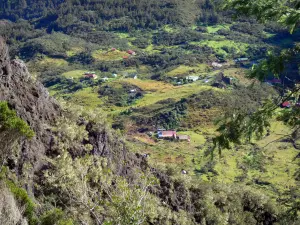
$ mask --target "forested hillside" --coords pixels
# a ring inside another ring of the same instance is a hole
[[[0,224],[56,224],[60,225],[83,224],[126,225],[150,224],[257,225],[299,225],[300,136],[299,131],[299,45],[300,41],[299,18],[299,4],[294,0],[286,4],[275,4],[276,0],[240,1],[236,0],[94,0],[0,0],[0,34],[5,40],[0,39],[0,144],[2,147],[0,159]]]
[[[45,27],[48,31],[55,30],[62,30],[70,32],[77,28],[83,27],[87,29],[98,28],[102,30],[120,30],[127,31],[139,28],[148,28],[155,29],[160,26],[168,24],[173,24],[184,25],[191,24],[197,20],[201,11],[202,4],[206,9],[210,10],[212,6],[209,1],[197,0],[198,1],[191,0],[187,1],[179,0],[148,1],[144,0],[135,1],[125,0],[119,0],[107,1],[103,0],[83,1],[74,1],[70,0],[64,1],[30,1],[22,0],[20,1],[2,1],[0,11],[4,18],[15,21],[21,18],[28,19],[35,19],[35,27]],[[211,15],[211,21],[216,19]]]

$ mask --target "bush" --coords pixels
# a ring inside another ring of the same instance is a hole
[[[52,224],[61,225],[72,225],[74,224],[72,220],[67,218],[66,218],[65,214],[61,209],[55,208],[45,213],[41,218],[41,225],[54,225]]]
[[[16,132],[20,134],[22,136],[24,136],[28,138],[32,138],[35,135],[33,131],[28,124],[17,116],[15,111],[9,109],[7,102],[0,102],[0,122],[1,130],[8,130],[12,132]]]
[[[23,208],[19,206],[15,198],[5,185],[1,182],[0,185],[0,224],[7,225],[17,225],[15,224],[22,225],[26,225],[28,224],[26,219],[22,216],[23,212]]]
[[[14,183],[11,181],[7,181],[6,183],[10,190],[17,200],[21,205],[25,206],[25,210],[24,214],[28,220],[28,221],[30,225],[34,225],[38,224],[38,220],[35,214],[35,205],[28,195],[25,189],[19,187]]]

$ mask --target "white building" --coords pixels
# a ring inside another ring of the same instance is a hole
[[[103,80],[102,81],[106,82],[107,80],[108,82],[109,78],[105,77],[101,79]]]
[[[192,80],[194,82],[198,80],[199,80],[199,76],[187,76],[186,79],[188,80]]]

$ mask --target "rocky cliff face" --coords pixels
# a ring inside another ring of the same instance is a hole
[[[25,64],[20,59],[10,60],[7,47],[4,40],[0,37],[0,101],[7,101],[10,107],[16,111],[19,117],[26,121],[34,131],[36,135],[32,140],[25,140],[20,143],[20,156],[18,162],[11,162],[10,167],[14,168],[19,174],[22,173],[22,166],[25,162],[29,162],[33,167],[33,173],[40,170],[45,164],[46,153],[51,154],[51,150],[55,149],[55,134],[51,131],[51,127],[55,125],[56,121],[63,116],[63,110],[55,99],[50,96],[46,88],[40,83],[34,80],[29,73]],[[110,130],[104,127],[95,126],[92,123],[86,122],[86,129],[89,134],[89,138],[88,142],[93,146],[93,153],[100,156],[107,157],[111,163],[115,165],[114,168],[116,173],[122,175],[129,175],[132,167],[141,165],[144,161],[142,158],[138,158],[133,155],[128,153],[123,142],[116,136],[110,134]],[[80,146],[85,140],[74,144]]]
[[[36,134],[36,136],[30,141],[27,140],[22,142],[20,146],[21,153],[18,165],[11,165],[19,167],[19,173],[22,167],[22,162],[27,161],[33,165],[34,170],[37,170],[41,168],[43,156],[49,146],[52,134],[48,128],[54,123],[57,117],[61,115],[61,110],[58,104],[54,99],[50,97],[48,91],[39,83],[34,81],[29,73],[25,64],[20,60],[10,60],[8,53],[8,49],[3,39],[1,37],[0,40],[0,101],[7,101],[10,107],[14,109],[21,118],[29,124]]]

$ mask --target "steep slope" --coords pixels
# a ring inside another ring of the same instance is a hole
[[[53,124],[57,117],[61,115],[61,109],[55,100],[50,97],[47,90],[39,83],[33,81],[24,63],[19,60],[14,60],[10,61],[7,48],[2,38],[0,41],[0,56],[1,60],[0,69],[1,78],[0,89],[0,101],[7,101],[12,108],[16,110],[17,114],[29,124],[37,135],[30,141],[24,141],[20,147],[22,154],[22,160],[27,160],[33,163],[34,167],[34,170],[38,170],[41,165],[39,161],[46,151],[50,146],[51,134],[47,128]]]
[[[73,112],[61,106],[52,98],[41,84],[33,80],[22,61],[9,59],[7,47],[1,38],[0,43],[0,63],[1,72],[0,101],[7,101],[20,117],[30,125],[36,135],[32,140],[23,140],[19,143],[17,159],[13,157],[6,162],[10,170],[1,170],[0,177],[1,186],[0,193],[6,195],[8,189],[25,209],[25,215],[30,224],[96,224],[142,224],[175,224],[273,224],[280,219],[278,209],[271,200],[261,193],[252,191],[250,188],[236,185],[232,186],[197,182],[191,183],[188,174],[180,177],[172,177],[154,168],[149,168],[146,157],[132,154],[118,135],[108,127],[99,112],[87,116],[88,112],[77,109]],[[25,191],[17,186],[26,187]],[[157,181],[148,183],[152,179]]]
[[[21,174],[22,166],[25,162],[29,162],[33,167],[32,173],[38,171],[45,165],[46,155],[56,154],[58,140],[56,135],[63,135],[58,132],[54,132],[52,128],[56,126],[57,121],[64,117],[64,113],[62,108],[54,98],[50,97],[48,91],[44,88],[42,84],[34,80],[29,73],[25,64],[20,60],[10,60],[8,53],[8,49],[1,37],[0,42],[0,82],[0,101],[7,101],[10,107],[15,110],[20,117],[29,124],[36,134],[32,140],[23,140],[20,144],[20,157],[17,165],[11,165],[9,166],[19,168]],[[84,142],[90,143],[93,147],[93,152],[97,155],[104,156],[108,158],[113,162],[119,165],[116,169],[120,174],[125,173],[126,167],[121,163],[116,163],[124,160],[128,162],[131,156],[127,157],[127,151],[124,145],[116,136],[112,136],[106,126],[96,126],[92,123],[87,121],[82,121],[86,124],[86,129],[89,133],[89,140],[80,140],[71,147],[77,148],[81,148]]]

